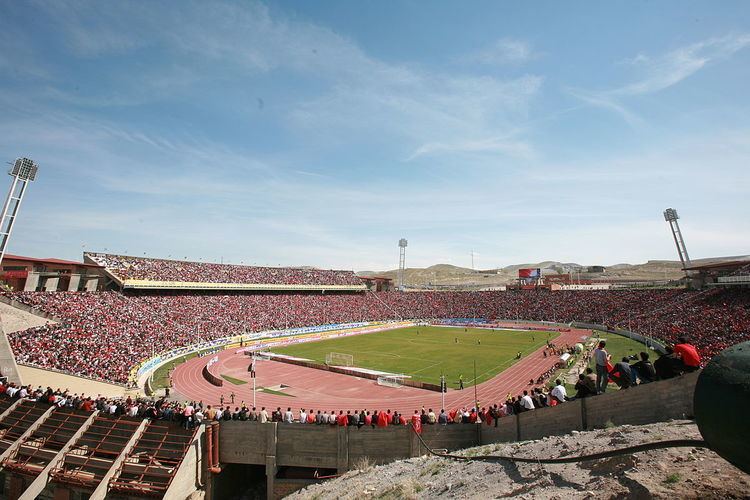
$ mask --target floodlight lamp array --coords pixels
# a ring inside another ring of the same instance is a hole
[[[664,211],[664,217],[667,222],[675,221],[680,218],[679,217],[676,210],[672,208],[669,208]]]
[[[17,177],[22,180],[33,181],[35,180],[38,169],[38,165],[34,161],[27,158],[19,158],[15,160],[11,169],[8,173],[9,175]]]

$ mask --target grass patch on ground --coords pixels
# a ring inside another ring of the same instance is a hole
[[[623,356],[639,355],[640,351],[649,353],[651,363],[659,357],[657,353],[641,343],[623,336],[607,332],[597,331],[600,337],[606,341],[605,349],[610,353],[612,357],[611,362],[613,365],[622,360]],[[574,396],[576,392],[573,384],[564,383],[569,396]],[[607,385],[607,391],[619,390],[619,386],[611,382]],[[588,367],[595,371],[595,361],[593,357],[589,362]],[[635,363],[631,359],[630,364]]]
[[[257,389],[261,392],[263,392],[269,394],[277,395],[291,397],[295,397],[295,396],[283,392],[261,387],[261,388]]]
[[[169,387],[169,374],[176,366],[189,360],[197,356],[197,353],[191,353],[182,356],[157,368],[152,377],[152,386],[153,390]]]
[[[271,349],[276,353],[305,358],[324,364],[327,353],[333,352],[354,355],[354,366],[388,372],[411,375],[412,379],[439,385],[441,372],[445,374],[448,387],[457,388],[459,378],[462,374],[465,388],[473,385],[473,362],[476,361],[477,384],[488,380],[517,362],[516,355],[519,351],[525,356],[543,346],[548,339],[553,340],[558,336],[559,332],[496,330],[455,327],[427,327],[422,326],[397,329],[388,331],[299,344]]]
[[[169,387],[169,374],[176,366],[185,362],[206,351],[199,351],[186,354],[175,359],[163,365],[156,369],[152,377],[152,386],[153,390]]]
[[[227,381],[235,385],[243,385],[247,383],[246,381],[229,376],[230,375],[221,374],[221,377]]]
[[[623,356],[639,355],[640,351],[649,353],[650,361],[655,361],[658,356],[655,351],[651,350],[643,344],[634,340],[618,335],[606,332],[598,332],[601,338],[607,341],[605,348],[612,357],[611,362],[613,365],[622,360]],[[592,358],[588,366],[595,370],[595,360]]]

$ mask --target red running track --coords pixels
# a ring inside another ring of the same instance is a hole
[[[287,396],[256,391],[256,407],[283,408],[291,407],[295,412],[301,408],[319,410],[396,410],[407,415],[423,406],[440,410],[442,396],[437,392],[408,387],[392,388],[377,385],[376,381],[273,361],[256,361],[256,384],[258,388],[263,387],[289,386],[282,390]],[[237,354],[236,348],[218,352],[219,361],[212,366],[212,371],[247,381],[245,385],[235,385],[228,382],[221,388],[212,385],[203,378],[202,370],[209,358],[194,358],[180,365],[174,370],[172,378],[175,390],[184,397],[207,404],[218,405],[223,393],[225,405],[230,405],[230,393],[235,392],[235,403],[231,406],[238,406],[243,402],[249,406],[253,404],[253,391],[252,380],[248,371],[249,357],[244,354]],[[543,357],[543,347],[523,358],[493,378],[477,386],[477,397],[480,407],[504,402],[508,393],[516,395],[529,388],[529,379],[535,379],[554,365],[558,357]],[[462,390],[449,390],[445,397],[446,409],[474,407],[474,390],[472,386]],[[556,345],[573,345],[589,335],[589,330],[572,329],[561,333],[555,340]]]

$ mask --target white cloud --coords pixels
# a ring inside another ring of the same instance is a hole
[[[680,83],[713,62],[728,59],[737,52],[750,45],[750,33],[732,34],[721,37],[712,38],[672,50],[662,55],[653,57],[641,54],[624,63],[640,74],[640,78],[628,84],[608,90],[598,91],[579,89],[568,89],[571,95],[589,104],[611,110],[617,113],[631,125],[641,124],[641,119],[626,108],[622,101],[628,97],[649,94],[662,91]]]
[[[65,103],[87,107],[133,105],[156,99],[165,99],[204,79],[222,75],[250,82],[276,72],[287,72],[314,82],[320,91],[302,96],[281,108],[289,127],[301,137],[317,136],[317,142],[369,140],[376,134],[387,134],[400,156],[416,158],[437,147],[443,154],[467,152],[526,156],[533,149],[527,139],[503,139],[516,129],[513,124],[523,117],[542,85],[542,78],[535,75],[501,78],[444,70],[431,70],[404,62],[383,61],[368,55],[353,41],[326,28],[311,23],[272,16],[265,5],[253,2],[241,4],[192,2],[179,9],[165,9],[153,4],[147,9],[138,4],[123,3],[104,7],[97,3],[73,6],[45,4],[60,20],[67,43],[78,56],[85,57],[125,53],[145,46],[166,52],[171,58],[170,67],[146,67],[134,74],[123,74],[120,90],[82,98],[65,90],[48,88],[45,95]],[[480,63],[505,61],[520,62],[534,56],[526,42],[504,38],[477,56]],[[104,22],[92,22],[99,16],[104,16]]]
[[[426,143],[417,148],[407,159],[407,161],[423,156],[451,154],[456,153],[497,153],[513,157],[528,159],[534,157],[534,151],[532,146],[528,142],[521,140],[515,140],[509,137],[493,137],[488,139],[478,140],[469,140],[461,142],[443,143],[438,142]]]
[[[711,62],[726,59],[750,44],[750,34],[731,34],[720,38],[712,38],[673,50],[661,56],[655,58],[640,54],[629,62],[632,67],[644,75],[641,79],[632,83],[611,91],[615,95],[631,95],[646,94],[660,91],[679,83],[703,68]]]
[[[496,41],[492,45],[472,54],[467,55],[461,58],[462,61],[487,65],[499,65],[516,64],[526,62],[537,57],[529,43],[519,40],[505,38]]]

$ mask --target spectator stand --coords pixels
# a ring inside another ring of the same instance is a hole
[[[10,408],[4,413],[0,422],[0,463],[13,452],[13,446],[20,438],[25,437],[27,433],[32,427],[38,421],[47,413],[52,412],[54,407],[50,407],[37,404],[35,401],[27,400],[19,400],[19,403]]]
[[[75,442],[71,449],[65,453],[50,472],[50,481],[68,486],[81,489],[88,492],[93,492],[114,467],[118,459],[130,443],[146,425],[145,421],[124,417],[115,417],[105,414],[99,414],[85,431]]]
[[[197,428],[188,430],[173,422],[158,421],[154,420],[149,422],[143,433],[138,439],[135,445],[112,478],[109,482],[109,491],[125,495],[145,495],[166,498],[166,494],[198,430]]]
[[[84,253],[84,261],[90,263],[102,266],[106,275],[122,290],[130,289],[183,290],[260,291],[318,291],[341,292],[364,292],[368,289],[352,271],[283,267],[278,268],[156,259],[97,253]]]
[[[37,496],[44,488],[47,481],[47,472],[52,466],[55,459],[72,445],[72,438],[82,433],[85,429],[87,423],[94,419],[94,414],[70,408],[55,408],[49,416],[29,435],[22,439],[11,454],[2,463],[2,468],[9,472],[15,472],[24,478],[12,479],[10,488],[15,493],[25,493],[29,496]]]

